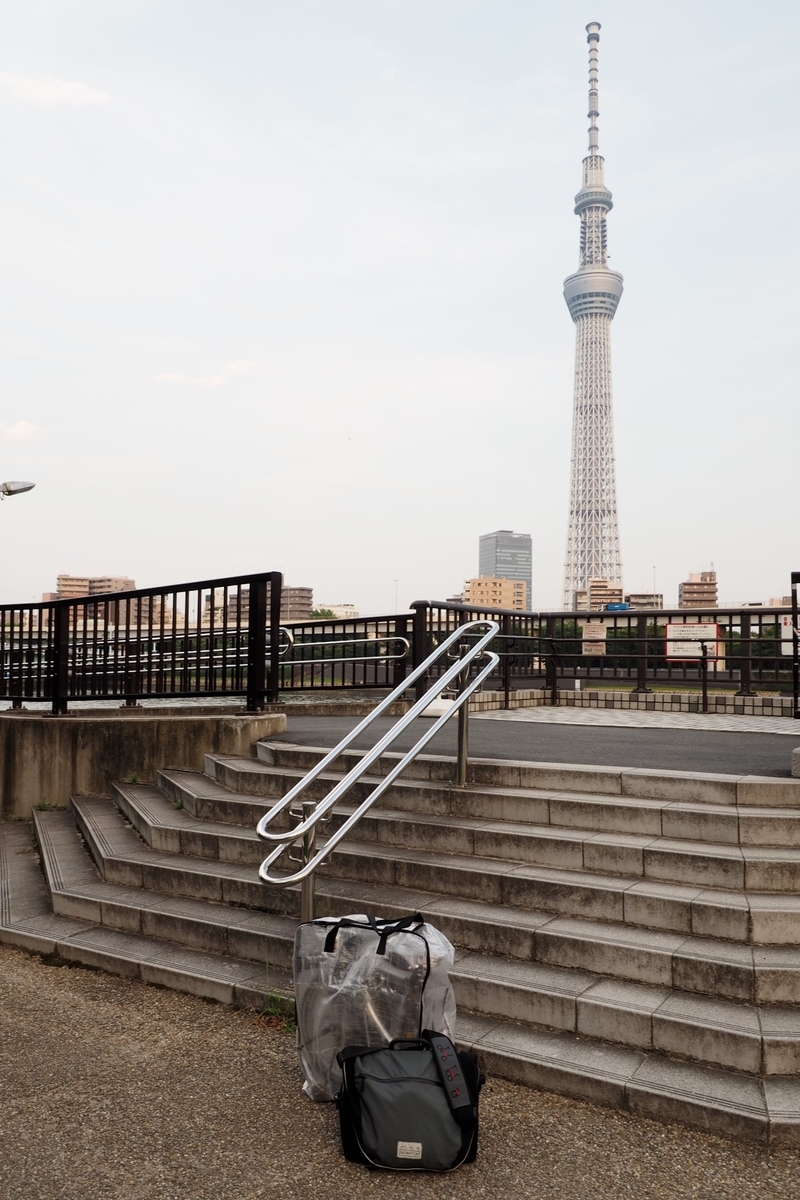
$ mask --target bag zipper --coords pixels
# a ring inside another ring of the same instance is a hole
[[[368,1079],[378,1083],[388,1084],[401,1083],[422,1083],[437,1087],[444,1089],[440,1080],[433,1080],[422,1077],[414,1077],[408,1076],[400,1078],[387,1078],[375,1075],[365,1072],[359,1072],[355,1074],[356,1087],[359,1091],[363,1091],[363,1080]]]

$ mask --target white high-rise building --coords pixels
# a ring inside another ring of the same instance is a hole
[[[616,587],[622,584],[614,463],[610,329],[623,289],[622,275],[607,266],[607,215],[612,207],[612,196],[604,182],[604,161],[598,150],[598,59],[599,23],[593,22],[586,26],[589,46],[589,149],[583,161],[583,184],[575,199],[575,212],[581,219],[579,270],[564,280],[564,295],[576,328],[576,354],[569,517],[563,595],[563,608],[572,609],[576,592],[587,590],[589,578],[603,578]]]

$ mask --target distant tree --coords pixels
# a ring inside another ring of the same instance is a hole
[[[335,615],[333,611],[327,608],[321,608],[319,609],[312,609],[310,612],[310,618],[314,619],[321,618],[331,618],[335,619]]]

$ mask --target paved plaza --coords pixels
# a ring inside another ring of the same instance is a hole
[[[793,748],[800,743],[800,723],[788,718],[756,718],[680,713],[542,707],[507,711],[501,710],[472,714],[468,730],[471,756],[529,761],[645,768],[743,775],[789,776]],[[332,747],[360,721],[359,717],[290,716],[286,732],[278,740],[307,745]],[[431,753],[456,754],[456,721],[452,721],[432,739],[428,749]],[[367,749],[396,722],[391,718],[378,718],[367,734],[354,742],[357,748]],[[410,749],[430,721],[421,719],[397,738],[396,749]]]

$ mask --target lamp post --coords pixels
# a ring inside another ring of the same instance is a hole
[[[7,481],[0,484],[0,499],[29,491],[35,487],[35,483],[24,481]]]

